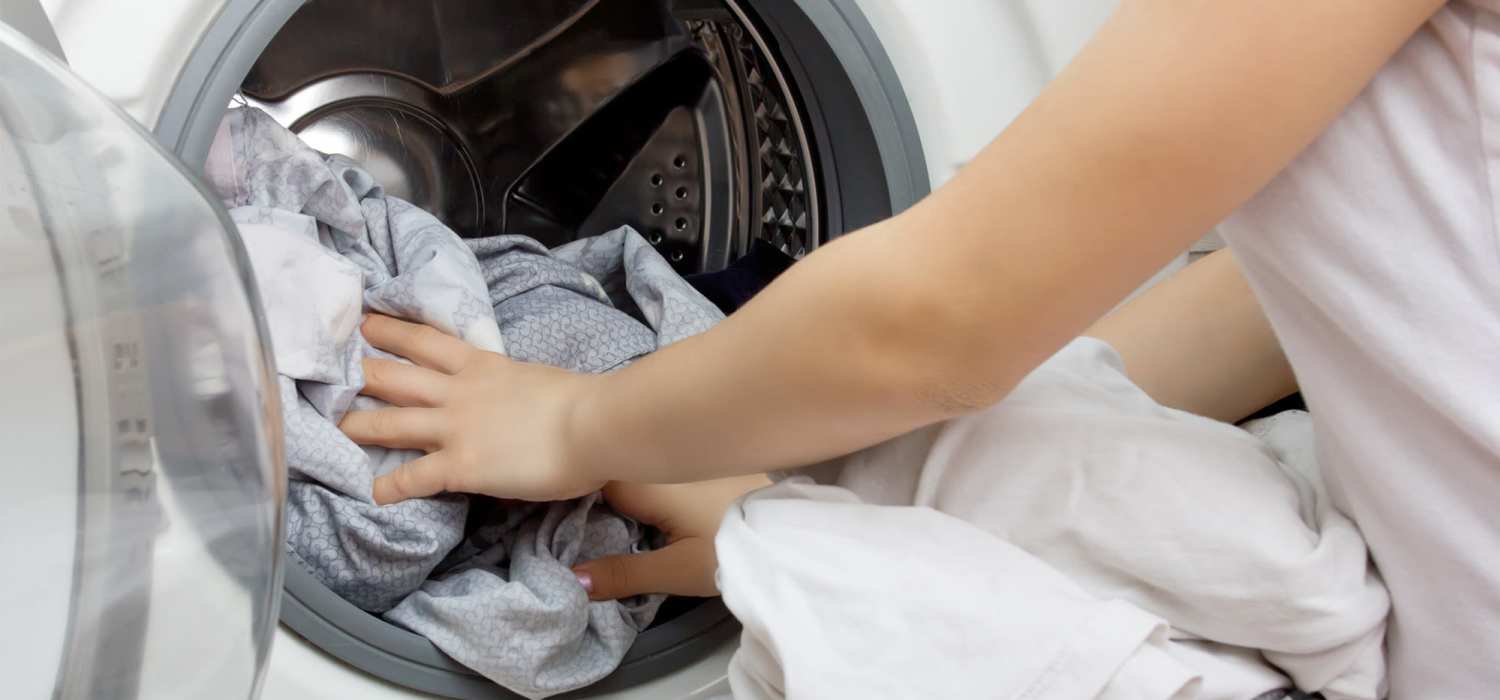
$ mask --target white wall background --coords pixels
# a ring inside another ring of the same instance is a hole
[[[1118,4],[1118,0],[857,0],[891,56],[913,106],[934,186],[946,181],[1017,116],[1090,39]],[[1186,251],[1145,286],[1186,265],[1191,255]],[[1198,254],[1223,246],[1212,233],[1192,249]]]
[[[1004,128],[1087,41],[1113,10],[1117,0],[858,0],[896,66],[916,115],[935,185],[947,179]]]

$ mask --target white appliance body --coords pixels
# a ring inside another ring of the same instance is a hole
[[[857,0],[894,66],[917,125],[929,177],[934,187],[948,179],[1032,100],[1050,78],[1086,40],[1115,4],[1115,0],[1030,0],[1011,2],[988,0],[943,0],[940,8],[924,0]],[[153,0],[149,2],[121,2],[117,0],[41,0],[72,70],[150,130],[160,133],[165,121],[181,117],[170,113],[169,96],[182,84],[203,78],[189,60],[194,49],[230,4],[227,0]],[[368,675],[320,650],[282,625],[276,634],[262,696],[270,699],[363,697],[372,700],[422,697],[426,695]],[[701,698],[726,693],[725,670],[734,645],[728,642],[695,664],[616,696],[623,698]]]

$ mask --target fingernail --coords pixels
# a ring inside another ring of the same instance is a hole
[[[593,589],[593,583],[591,574],[587,572],[575,570],[574,572],[578,582],[585,591],[587,593],[592,593]]]

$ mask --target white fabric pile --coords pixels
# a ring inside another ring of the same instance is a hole
[[[1004,402],[982,413],[924,429],[794,476],[748,497],[727,514],[717,540],[720,589],[745,630],[730,676],[736,698],[926,697],[1069,698],[1253,698],[1284,687],[1322,693],[1330,700],[1384,695],[1383,643],[1389,599],[1353,523],[1331,507],[1313,463],[1307,414],[1284,414],[1243,429],[1159,406],[1128,380],[1116,353],[1101,341],[1080,338],[1038,369]]]

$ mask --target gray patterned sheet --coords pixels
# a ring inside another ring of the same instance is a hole
[[[371,501],[372,480],[419,455],[354,445],[335,426],[346,411],[382,405],[357,393],[363,384],[361,358],[386,355],[367,344],[357,328],[364,312],[374,311],[429,324],[487,350],[579,371],[603,373],[721,321],[721,312],[688,285],[635,231],[625,228],[549,251],[531,239],[509,236],[464,241],[431,215],[384,192],[367,171],[345,157],[319,154],[258,109],[232,109],[221,124],[205,170],[245,240],[262,298],[276,358],[289,470],[287,536],[293,559],[346,600],[427,637],[449,655],[516,693],[538,698],[585,686],[611,673],[661,601],[653,596],[621,602],[590,602],[569,569],[575,562],[647,547],[640,527],[606,508],[597,495],[559,504],[516,504],[450,494],[381,507]]]

